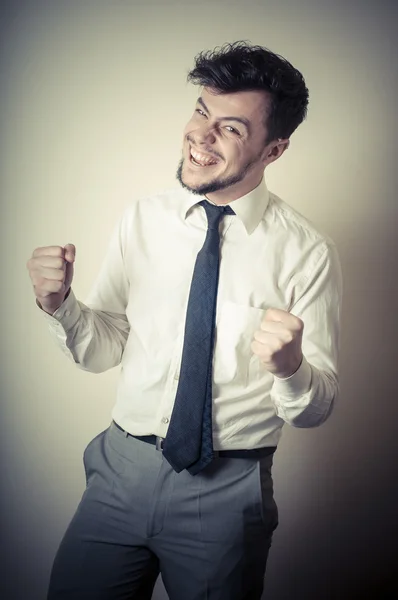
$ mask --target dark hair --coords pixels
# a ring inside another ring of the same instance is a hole
[[[302,74],[289,63],[285,58],[272,52],[266,48],[256,45],[251,45],[244,41],[238,41],[230,44],[226,44],[211,51],[204,51],[195,56],[195,67],[189,72],[187,80],[194,84],[216,89],[220,93],[230,93],[244,91],[262,90],[268,93],[270,98],[270,109],[266,115],[266,125],[268,132],[266,143],[278,138],[289,138],[307,115],[308,97],[308,91]]]

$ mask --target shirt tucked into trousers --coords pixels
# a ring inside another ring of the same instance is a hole
[[[223,217],[220,227],[220,268],[217,294],[211,400],[213,459],[194,475],[184,468],[177,473],[158,447],[133,436],[156,436],[167,439],[180,376],[188,299],[196,258],[206,239],[207,219],[200,198],[181,188],[130,203],[116,226],[91,293],[84,303],[77,300],[73,289],[53,316],[41,312],[62,352],[81,369],[97,373],[122,365],[111,425],[88,444],[83,457],[88,485],[55,558],[47,600],[149,600],[159,572],[171,600],[260,600],[268,552],[278,519],[271,478],[272,454],[235,458],[223,452],[276,447],[285,422],[298,427],[316,427],[329,416],[338,393],[337,363],[341,301],[341,272],[335,245],[302,216],[268,190],[263,180],[257,189],[230,204],[234,213]],[[285,309],[303,320],[303,361],[297,372],[287,379],[274,378],[249,348],[268,307]]]

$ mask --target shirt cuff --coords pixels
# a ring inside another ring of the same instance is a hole
[[[81,309],[72,289],[71,288],[68,296],[57,310],[51,315],[45,312],[41,307],[36,298],[36,303],[42,312],[44,318],[48,321],[49,325],[55,327],[57,330],[61,325],[65,332],[67,332],[72,329],[80,318]]]
[[[288,378],[282,379],[275,376],[274,377],[273,391],[277,394],[291,400],[296,399],[310,390],[312,378],[312,373],[311,366],[303,356],[301,364],[297,371]]]

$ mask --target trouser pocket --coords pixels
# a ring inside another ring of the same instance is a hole
[[[273,460],[273,455],[260,458],[257,464],[258,486],[259,509],[262,522],[266,529],[269,536],[278,527],[278,511],[273,492],[272,466]]]

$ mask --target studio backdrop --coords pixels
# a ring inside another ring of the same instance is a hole
[[[280,516],[268,564],[264,598],[273,600],[388,599],[387,586],[395,563],[391,538],[397,506],[396,471],[398,400],[397,372],[398,248],[397,240],[398,138],[397,4],[391,1],[362,0],[166,1],[2,1],[0,112],[1,192],[1,409],[0,413],[3,600],[43,600],[55,552],[84,489],[82,452],[91,438],[109,425],[120,368],[96,376],[78,369],[56,348],[34,298],[26,264],[36,246],[76,244],[74,292],[84,302],[102,262],[113,227],[130,200],[178,184],[174,175],[180,158],[183,128],[194,108],[197,90],[185,81],[197,52],[237,40],[248,40],[282,54],[303,73],[310,91],[309,117],[292,137],[290,149],[266,171],[266,185],[336,241],[343,269],[344,293],[340,365],[341,395],[330,420],[319,428],[305,431],[286,426],[274,463],[275,494]],[[167,597],[159,579],[154,599],[163,600]]]

